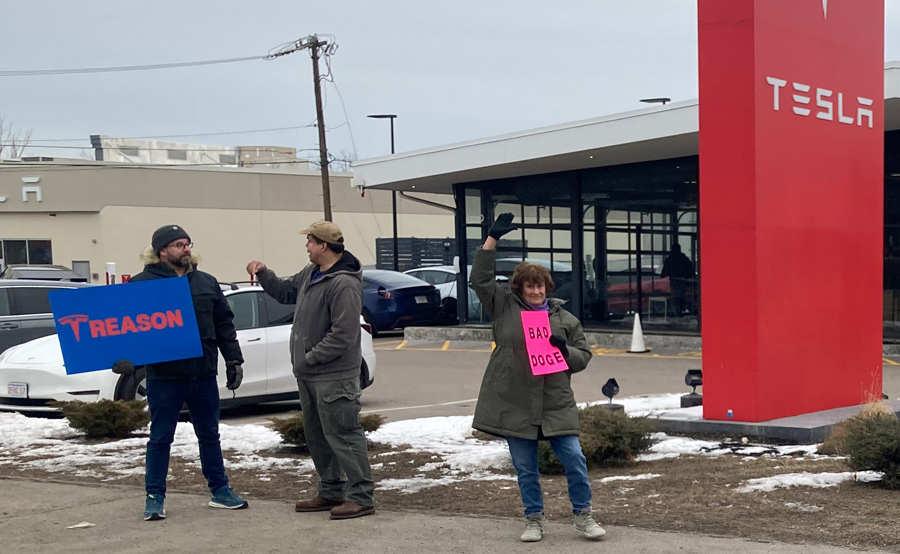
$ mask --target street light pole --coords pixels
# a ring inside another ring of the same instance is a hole
[[[392,190],[392,221],[393,237],[392,241],[393,251],[393,271],[399,271],[398,227],[397,216],[397,195],[396,190]],[[395,154],[394,127],[394,119],[398,116],[395,114],[373,114],[368,116],[369,118],[382,119],[390,119],[391,154]]]

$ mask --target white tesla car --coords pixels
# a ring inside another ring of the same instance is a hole
[[[128,400],[145,398],[145,370],[139,366],[132,376],[121,376],[107,370],[71,375],[66,374],[60,346],[56,335],[49,335],[11,348],[0,354],[0,411],[39,412],[55,412],[48,404],[52,400],[96,401],[100,399]],[[280,304],[264,293],[260,287],[232,287],[223,292],[235,316],[234,322],[244,358],[244,379],[234,395],[225,388],[225,365],[220,355],[218,377],[219,391],[222,407],[283,400],[294,400],[298,398],[297,384],[292,372],[288,342],[290,337],[294,307]],[[376,365],[371,330],[360,316],[361,330],[360,337],[363,359],[360,369],[361,388],[367,388],[374,380]]]

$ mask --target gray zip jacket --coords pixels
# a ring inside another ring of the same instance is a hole
[[[278,277],[269,268],[256,275],[265,292],[281,304],[296,304],[291,337],[291,359],[295,378],[313,381],[325,381],[359,377],[362,360],[360,345],[360,315],[362,311],[362,271],[360,262],[346,250],[338,262],[314,281],[313,277],[318,270],[318,265],[311,264],[292,277],[283,279]]]

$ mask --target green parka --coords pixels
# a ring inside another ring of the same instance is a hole
[[[533,440],[543,437],[578,434],[578,413],[573,391],[570,384],[571,374],[585,369],[592,355],[581,324],[575,316],[561,307],[564,301],[549,298],[549,318],[552,333],[566,337],[569,356],[566,360],[570,370],[542,376],[533,376],[528,360],[522,323],[520,313],[532,309],[521,297],[498,285],[495,279],[495,265],[496,251],[478,248],[475,255],[470,281],[492,323],[493,336],[496,346],[489,361],[480,390],[473,423],[475,429],[499,436],[511,436]]]

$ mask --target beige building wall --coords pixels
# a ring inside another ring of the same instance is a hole
[[[244,268],[251,259],[262,260],[280,275],[293,274],[309,262],[305,252],[305,239],[296,230],[323,217],[321,177],[316,173],[286,173],[273,170],[124,167],[120,165],[71,166],[0,164],[0,207],[0,239],[51,239],[54,263],[70,266],[73,260],[89,260],[97,282],[105,282],[105,263],[116,262],[118,276],[141,271],[140,252],[148,245],[153,231],[163,224],[180,224],[189,232],[201,259],[201,268],[223,281],[248,280]],[[375,265],[375,239],[392,236],[390,191],[367,191],[364,198],[350,185],[351,174],[336,174],[330,179],[334,219],[343,229],[347,247],[365,265]],[[400,237],[453,237],[453,213],[398,197],[398,224]],[[32,191],[24,202],[21,187],[40,187],[41,199]],[[447,196],[432,196],[428,199],[447,203]]]

